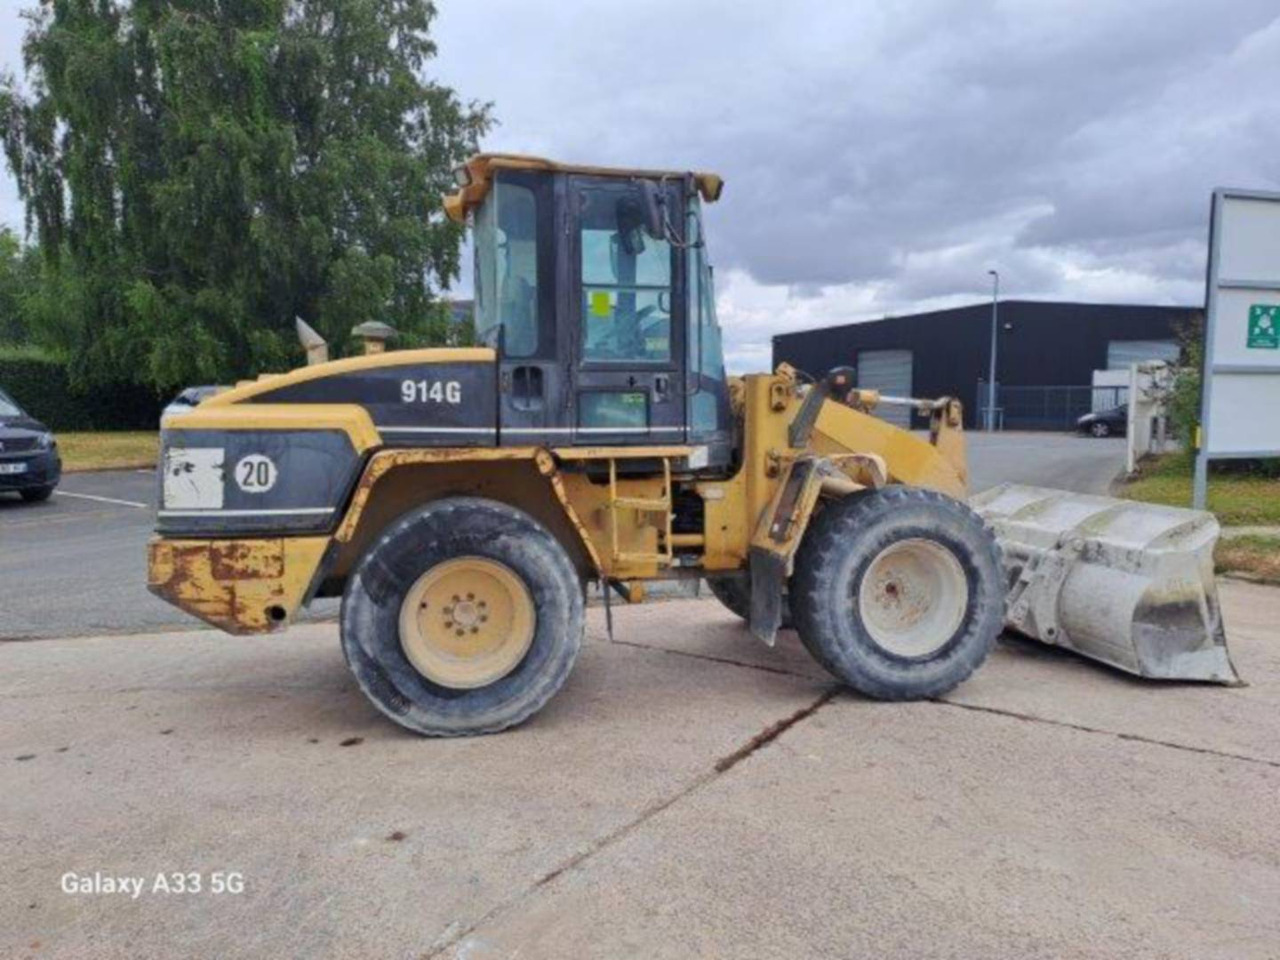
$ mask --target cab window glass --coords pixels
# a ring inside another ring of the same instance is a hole
[[[586,188],[580,194],[581,304],[584,361],[597,362],[664,363],[671,360],[671,308],[672,256],[670,244],[645,234],[639,189]]]
[[[578,426],[584,428],[629,430],[642,429],[648,426],[648,411],[646,394],[639,392],[588,391],[580,394],[578,399],[579,409]]]
[[[503,328],[504,354],[514,357],[532,356],[538,349],[538,303],[537,203],[532,189],[499,179],[478,214],[475,223],[475,268],[476,328],[479,341],[490,342],[498,327]]]
[[[700,233],[700,209],[695,197],[690,204],[686,232],[691,244],[686,249],[686,272],[690,328],[688,336],[688,363],[694,384],[698,384],[701,376],[701,387],[692,392],[689,405],[689,425],[697,432],[715,431],[718,427],[718,406],[715,395],[706,385],[707,380],[718,382],[725,378],[721,332],[716,317],[714,284],[706,246]]]

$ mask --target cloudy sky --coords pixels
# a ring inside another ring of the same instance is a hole
[[[1007,0],[910,0],[636,0],[437,0],[440,56],[432,72],[467,98],[492,101],[500,123],[485,147],[587,162],[717,170],[727,179],[724,197],[707,215],[731,367],[740,370],[766,366],[773,333],[967,302],[989,295],[987,269],[999,268],[1007,297],[1189,304],[1203,301],[1204,247],[1209,194],[1215,184],[1280,189],[1280,9],[1275,0]],[[0,56],[16,70],[23,0],[0,0]],[[0,221],[21,224],[21,209],[8,179],[0,187]]]

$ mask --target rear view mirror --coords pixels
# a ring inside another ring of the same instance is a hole
[[[629,192],[617,198],[616,207],[617,235],[621,250],[631,257],[637,257],[645,251],[645,235],[648,231],[646,220],[646,212],[643,199]]]
[[[665,198],[659,186],[650,180],[639,180],[641,190],[645,232],[655,240],[666,240],[664,207],[665,203]]]

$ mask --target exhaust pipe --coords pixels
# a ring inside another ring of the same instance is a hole
[[[328,362],[328,346],[326,341],[308,324],[300,317],[295,317],[295,326],[296,332],[306,354],[308,366]]]

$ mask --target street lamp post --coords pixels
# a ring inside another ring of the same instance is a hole
[[[995,270],[988,270],[988,274],[993,278],[992,302],[991,311],[991,338],[986,427],[988,432],[993,432],[995,428],[996,380],[997,370],[999,273]]]

